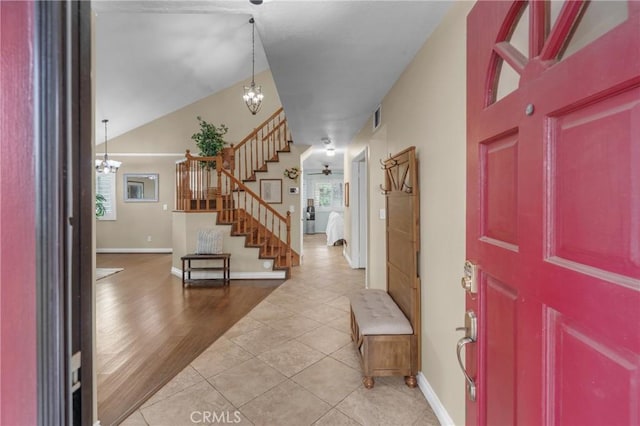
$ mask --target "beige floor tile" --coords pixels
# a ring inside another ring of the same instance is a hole
[[[320,304],[304,310],[300,310],[299,313],[311,319],[325,323],[345,315],[345,312],[342,310],[334,308],[325,304]]]
[[[437,417],[430,407],[423,410],[418,419],[412,426],[440,426],[440,423]]]
[[[316,321],[297,314],[287,318],[264,321],[267,325],[291,337],[297,337],[305,333],[321,326],[322,324]]]
[[[276,425],[283,426],[290,425],[294,426],[311,425],[331,409],[330,406],[294,382],[288,380],[253,400],[240,408],[242,413],[257,426],[264,425],[272,426]]]
[[[190,366],[188,366],[184,369],[143,404],[142,408],[152,405],[175,394],[200,382],[204,381],[204,377],[199,374],[195,369]]]
[[[426,400],[420,401],[410,397],[399,391],[383,384],[376,383],[375,387],[371,389],[367,389],[360,387],[353,392],[342,401],[337,407],[341,411],[351,418],[364,425],[412,425],[419,417],[428,406]]]
[[[262,327],[265,325],[263,323],[249,316],[245,316],[230,328],[223,336],[230,339]]]
[[[331,354],[344,346],[351,341],[350,336],[347,334],[326,326],[323,326],[304,334],[296,339],[305,344],[326,354]]]
[[[350,318],[349,314],[345,315],[341,315],[325,324],[337,330],[345,333],[349,335],[351,334],[351,325]]]
[[[140,410],[147,422],[151,426],[191,426],[195,423],[194,419],[201,417],[203,413],[228,413],[233,416],[236,409],[217,391],[208,383],[208,382],[204,381],[177,393],[159,403],[147,407]]]
[[[404,378],[404,376],[389,376],[385,377],[381,377],[375,378],[376,384],[380,383],[390,387],[403,393],[410,397],[416,399],[421,402],[426,402],[424,395],[421,391],[418,386],[411,388],[406,385]]]
[[[312,301],[296,294],[289,294],[273,300],[273,304],[289,312],[298,314],[302,312],[307,310],[312,309],[317,306],[317,302]]]
[[[263,300],[261,303],[249,312],[248,316],[256,320],[261,321],[265,320],[286,318],[294,315],[294,313],[289,310],[284,308],[281,306],[271,303],[267,300]]]
[[[234,343],[225,337],[221,337],[191,363],[191,366],[205,378],[211,377],[254,357],[254,355]]]
[[[361,373],[330,357],[327,357],[305,369],[291,379],[333,406],[337,404],[358,387],[361,383]]]
[[[258,355],[257,357],[289,378],[322,359],[325,355],[319,351],[315,350],[304,344],[296,341],[289,341],[278,347]]]
[[[209,382],[233,404],[234,404],[237,408],[286,380],[285,376],[259,359],[255,358],[228,370],[209,379]]]
[[[317,303],[326,303],[335,299],[340,296],[340,294],[320,288],[316,285],[308,285],[308,286],[301,295],[302,296]]]
[[[334,299],[327,302],[326,303],[326,304],[335,308],[340,309],[346,312],[350,312],[350,302],[349,298],[343,295],[341,295]]]
[[[332,357],[361,372],[362,370],[361,359],[354,343],[352,343],[345,346],[339,350],[331,354],[331,358]]]
[[[246,350],[255,355],[259,354],[278,346],[292,338],[290,336],[270,327],[266,326],[233,338],[231,341]]]
[[[333,409],[315,423],[314,422],[313,426],[362,426],[357,422],[350,418],[341,412],[335,409]]]
[[[120,426],[148,426],[148,424],[145,420],[140,411],[136,411],[120,424]]]

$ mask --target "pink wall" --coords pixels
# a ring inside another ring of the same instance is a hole
[[[36,425],[36,326],[35,257],[35,227],[33,210],[35,205],[33,149],[33,87],[32,83],[33,69],[32,53],[33,2],[21,1],[12,2],[0,1],[0,49],[2,53],[0,76],[0,289],[0,425]]]

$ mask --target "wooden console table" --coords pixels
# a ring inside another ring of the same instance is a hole
[[[218,253],[216,254],[188,254],[181,257],[182,265],[182,281],[183,287],[188,287],[192,282],[203,280],[208,280],[207,278],[195,279],[191,279],[191,271],[223,271],[223,285],[229,285],[230,281],[230,261],[231,253]],[[197,260],[222,260],[222,266],[204,266],[198,267],[192,266],[191,262]]]

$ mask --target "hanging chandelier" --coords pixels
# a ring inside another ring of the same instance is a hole
[[[99,173],[107,174],[112,173],[116,173],[118,169],[122,163],[118,161],[109,160],[108,156],[107,143],[107,124],[109,120],[103,119],[102,121],[105,127],[105,148],[104,159],[95,161],[96,171]]]
[[[252,17],[249,22],[252,24],[252,78],[250,86],[244,86],[244,93],[243,98],[250,112],[254,115],[260,110],[262,101],[264,97],[261,91],[261,86],[256,86],[254,81],[255,73],[255,21]]]

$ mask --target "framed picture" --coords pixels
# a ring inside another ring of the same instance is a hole
[[[123,175],[124,191],[123,197],[125,202],[158,202],[158,189],[159,173],[126,173]]]
[[[260,195],[262,199],[266,202],[270,204],[282,204],[282,179],[260,179]]]
[[[344,205],[345,207],[349,207],[349,184],[347,181],[344,185],[345,200]]]

